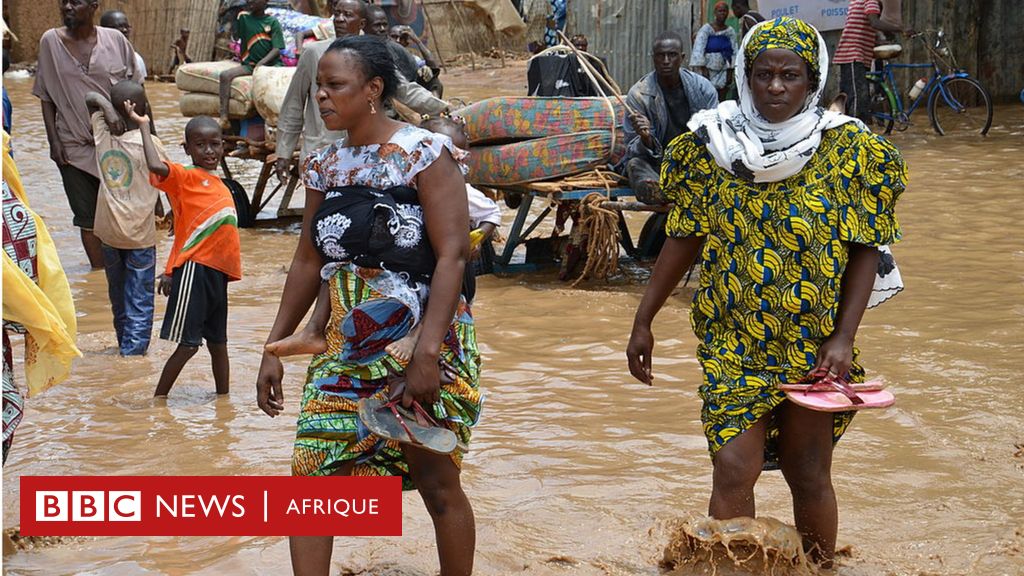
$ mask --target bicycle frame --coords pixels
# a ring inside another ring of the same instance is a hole
[[[880,71],[871,71],[866,74],[867,79],[880,87],[889,103],[892,114],[886,114],[875,112],[874,116],[885,121],[893,121],[905,127],[909,122],[909,116],[920,106],[928,101],[934,91],[938,90],[947,104],[956,111],[962,111],[965,107],[949,94],[944,85],[946,80],[953,78],[970,78],[969,74],[958,67],[951,53],[943,47],[944,36],[941,29],[938,33],[938,40],[934,48],[923,36],[919,36],[931,58],[930,63],[896,63],[886,62]],[[926,86],[910,104],[908,108],[904,106],[903,94],[897,87],[894,74],[896,69],[931,69],[931,74]],[[944,75],[938,63],[951,72]]]
[[[941,84],[943,78],[940,74],[938,67],[932,63],[913,63],[909,64],[895,63],[886,63],[881,72],[869,72],[866,77],[871,81],[878,83],[885,93],[894,115],[876,114],[879,118],[904,122],[922,103],[927,101],[928,96],[937,84]],[[902,95],[897,89],[894,74],[894,69],[930,69],[932,73],[927,85],[911,103],[909,108],[905,107]]]

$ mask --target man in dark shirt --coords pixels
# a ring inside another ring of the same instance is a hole
[[[659,182],[662,151],[674,138],[688,131],[686,124],[694,112],[715,107],[718,103],[717,91],[706,78],[681,67],[683,60],[682,39],[675,32],[664,32],[655,39],[652,50],[652,58],[655,70],[642,78],[629,91],[626,102],[630,110],[624,126],[627,150],[622,166],[637,199],[648,204],[660,204],[665,202]]]
[[[751,10],[749,6],[749,0],[733,0],[731,7],[733,13],[740,23],[740,38],[741,40],[752,27],[758,23],[762,22],[766,19],[760,13]]]

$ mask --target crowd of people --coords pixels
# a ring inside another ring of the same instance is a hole
[[[702,269],[690,312],[703,374],[701,416],[714,469],[709,514],[719,519],[755,515],[753,488],[762,470],[780,469],[792,492],[796,525],[816,561],[829,566],[835,552],[837,505],[831,482],[832,451],[868,391],[853,341],[875,285],[882,250],[902,235],[894,207],[906,184],[906,168],[897,149],[855,117],[822,106],[830,59],[821,34],[806,22],[786,17],[765,21],[743,0],[715,5],[714,21],[699,29],[687,70],[681,37],[670,31],[656,36],[651,52],[653,69],[628,90],[624,171],[638,200],[669,205],[665,244],[638,309],[626,352],[630,374],[652,385],[653,319],[695,260]],[[302,390],[292,462],[293,475],[399,475],[405,489],[418,489],[434,524],[442,575],[472,572],[475,535],[473,511],[460,483],[460,465],[481,412],[480,359],[471,307],[475,295],[471,263],[475,244],[501,224],[498,206],[466,183],[463,163],[470,147],[459,121],[444,117],[437,63],[415,35],[363,0],[337,0],[332,7],[333,37],[305,44],[279,116],[276,171],[285,179],[297,168],[306,194],[302,227],[257,374],[257,406],[271,418],[284,411],[283,355],[313,354]],[[167,360],[154,393],[165,397],[190,358],[205,344],[210,354],[216,392],[229,393],[228,284],[242,278],[242,257],[234,200],[217,171],[224,154],[225,115],[192,117],[183,133],[190,166],[169,161],[142,85],[145,65],[128,40],[131,30],[124,13],[105,13],[96,27],[97,0],[69,0],[62,5],[63,25],[42,35],[34,93],[40,100],[50,148],[91,266],[105,269],[118,349],[125,357],[148,352],[156,288],[169,299],[159,336],[178,345]],[[13,378],[8,331],[26,333],[37,353],[25,366],[31,393],[65,379],[75,355],[75,319],[68,286],[45,225],[29,207],[4,134],[4,459],[24,404]],[[240,65],[221,76],[228,80],[278,62],[283,35],[263,0],[250,0],[235,22],[243,47]],[[860,17],[876,30],[899,29],[880,20],[873,0],[854,0],[837,59],[856,112]],[[292,537],[292,562],[296,574],[325,574],[330,566],[332,537]],[[175,238],[157,283],[156,220],[162,191],[170,203]],[[416,127],[388,114],[393,101],[432,117]],[[786,392],[795,388],[821,400],[814,409]],[[725,24],[730,7],[741,21],[741,36]],[[12,297],[22,314],[7,314]],[[312,307],[312,318],[302,330],[298,325]],[[302,138],[299,166],[291,160]],[[422,62],[406,50],[416,46]]]

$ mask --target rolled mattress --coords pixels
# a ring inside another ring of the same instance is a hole
[[[522,184],[570,176],[605,166],[621,157],[623,149],[621,133],[615,134],[614,141],[610,130],[592,130],[588,131],[556,135],[499,145],[473,146],[467,162],[469,170],[467,180],[473,184],[496,186]]]
[[[466,131],[471,145],[515,141],[597,130],[608,130],[622,127],[625,110],[617,101],[599,98],[497,97],[484,100],[466,107],[457,112],[466,122]]]

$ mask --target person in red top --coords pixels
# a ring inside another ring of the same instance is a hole
[[[847,94],[847,110],[850,115],[859,118],[870,126],[870,99],[866,73],[874,58],[873,53],[877,32],[902,32],[901,23],[882,18],[882,0],[850,0],[846,22],[835,53],[834,63],[838,65],[840,75],[839,90]]]
[[[158,156],[150,131],[148,117],[139,115],[129,101],[124,104],[127,113],[140,127],[151,183],[166,193],[175,215],[175,236],[165,272],[160,281],[160,292],[170,296],[160,338],[177,342],[178,346],[163,368],[154,396],[166,396],[186,363],[205,340],[211,356],[217,394],[227,394],[229,390],[229,362],[226,341],[228,299],[226,283],[241,279],[240,241],[235,207],[231,194],[220,178],[213,174],[223,155],[222,133],[217,121],[207,116],[196,116],[186,125],[184,147],[193,163],[191,167],[164,161]]]

